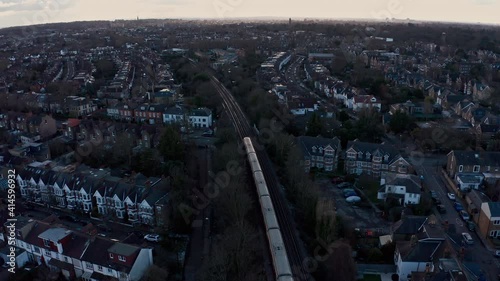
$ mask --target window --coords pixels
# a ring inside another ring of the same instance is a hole
[[[366,155],[366,159],[369,160],[371,155],[372,154],[368,153]]]
[[[120,261],[125,262],[126,260],[127,259],[123,256],[120,256],[119,254],[118,258]]]
[[[86,264],[86,268],[89,269],[93,269],[93,268],[92,264],[87,262]]]
[[[362,158],[363,154],[362,152],[358,152],[358,157],[361,158]]]
[[[490,234],[491,237],[497,237],[498,235],[498,231],[494,230],[496,231],[491,231]]]
[[[45,239],[42,241],[44,241],[44,245],[47,247],[50,247],[50,241]]]
[[[460,165],[459,168],[459,172],[463,172],[463,165]]]
[[[495,225],[500,225],[500,220],[494,220],[493,223]]]
[[[108,273],[112,273],[112,269],[110,268],[107,269]]]
[[[103,271],[103,267],[100,265],[98,265],[98,271]]]
[[[45,250],[44,252],[46,256],[51,256],[51,252],[49,250]]]
[[[477,173],[478,172],[480,171],[480,166],[479,165],[475,165],[473,168],[473,171]]]
[[[115,256],[111,253],[109,253],[109,256],[112,260],[114,257]]]

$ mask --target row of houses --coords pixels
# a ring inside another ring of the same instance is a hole
[[[133,223],[139,223],[154,226],[163,224],[167,205],[169,200],[168,193],[169,186],[168,179],[163,178],[147,177],[141,174],[133,174],[125,178],[113,175],[107,170],[101,169],[97,170],[86,167],[79,167],[69,166],[62,170],[58,169],[50,169],[43,167],[35,167],[31,164],[17,174],[17,180],[22,197],[27,201],[65,209],[97,214],[103,217],[108,217],[120,219]]]
[[[212,111],[207,108],[199,108],[188,110],[178,105],[171,107],[164,104],[144,104],[137,106],[132,106],[122,103],[112,107],[107,107],[107,115],[116,120],[121,120],[141,122],[152,124],[160,124],[164,123],[168,124],[187,121],[192,127],[201,128],[210,128],[213,122]]]
[[[68,280],[83,280],[87,281],[102,280],[140,281],[144,274],[153,263],[153,249],[140,247],[130,243],[114,241],[97,235],[94,227],[90,224],[78,231],[68,229],[58,222],[57,218],[52,216],[42,221],[38,221],[22,217],[17,217],[15,239],[18,252],[17,267],[23,267],[27,262],[46,265],[52,273],[61,274]]]

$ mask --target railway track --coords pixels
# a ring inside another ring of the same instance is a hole
[[[266,180],[281,231],[291,268],[294,275],[294,280],[306,281],[312,279],[304,265],[304,258],[294,226],[293,218],[285,200],[284,195],[281,191],[273,165],[266,151],[260,150],[255,150],[262,168],[265,179]],[[223,100],[223,107],[228,113],[233,122],[236,131],[241,140],[246,137],[250,137],[254,143],[257,143],[257,136],[252,126],[251,127],[246,116],[232,95],[215,77],[211,76],[211,81]]]

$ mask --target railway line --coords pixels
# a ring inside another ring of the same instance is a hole
[[[289,279],[285,276],[279,276],[284,259],[280,262],[273,261],[277,280],[290,280],[301,281],[312,280],[303,263],[304,259],[294,225],[293,219],[280,188],[274,169],[272,162],[266,152],[262,150],[256,150],[255,153],[260,164],[263,175],[269,191],[269,195],[272,202],[285,248],[285,257],[289,265],[290,270],[293,275],[293,279]],[[223,100],[223,107],[228,113],[233,122],[236,131],[241,140],[247,137],[255,144],[257,139],[256,133],[248,121],[246,116],[230,92],[215,77],[211,76],[211,81]],[[267,224],[268,240],[278,239],[276,231],[270,231],[270,228]],[[264,212],[264,202],[259,191],[259,199]],[[266,224],[266,214],[264,213],[264,219]],[[273,249],[270,249],[274,259]],[[270,241],[271,247],[274,247]]]

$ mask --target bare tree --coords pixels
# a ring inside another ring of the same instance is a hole
[[[233,178],[228,187],[225,187],[221,192],[220,196],[217,198],[218,202],[217,206],[220,210],[222,214],[226,219],[228,221],[238,225],[242,223],[248,213],[252,208],[252,200],[250,196],[247,191],[247,187],[245,183],[246,179],[244,177],[237,179],[233,177]]]
[[[167,281],[168,279],[169,274],[167,270],[156,265],[153,265],[149,267],[144,275],[142,280],[145,281]]]
[[[344,242],[339,240],[332,244],[332,249],[333,253],[327,261],[326,263],[328,268],[328,276],[327,280],[335,281],[339,280],[348,281],[355,281],[357,276],[357,272],[355,263],[352,257],[352,252],[351,248],[348,244]]]

